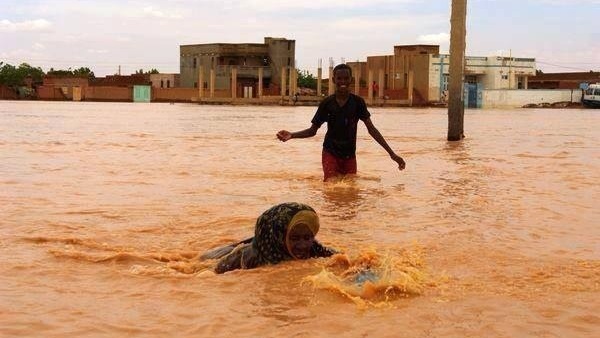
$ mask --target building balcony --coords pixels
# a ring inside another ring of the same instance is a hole
[[[264,69],[263,70],[263,78],[272,78],[272,69],[268,66],[251,66],[229,65],[221,65],[216,67],[216,75],[221,77],[226,76],[230,76],[232,68],[237,68],[237,78],[258,78],[258,73],[260,68]]]

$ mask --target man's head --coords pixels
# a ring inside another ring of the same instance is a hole
[[[333,70],[333,82],[335,83],[337,92],[340,93],[345,94],[349,93],[349,86],[352,81],[352,68],[345,64],[338,64]]]

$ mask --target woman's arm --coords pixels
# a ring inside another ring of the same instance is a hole
[[[321,244],[317,241],[314,241],[314,242],[311,248],[311,253],[310,257],[312,258],[323,257],[329,257],[337,253],[338,253],[338,251],[334,249],[326,247]]]
[[[248,245],[242,245],[237,247],[230,253],[226,256],[221,259],[217,264],[215,268],[215,273],[219,274],[238,269],[242,268],[241,263],[244,248]]]

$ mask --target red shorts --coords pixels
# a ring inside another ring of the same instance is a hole
[[[356,174],[357,170],[357,164],[355,156],[347,159],[340,158],[335,156],[323,149],[322,154],[322,164],[324,176],[324,181],[332,177],[349,174]]]

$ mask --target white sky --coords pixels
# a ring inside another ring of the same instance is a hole
[[[330,57],[335,62],[365,60],[367,55],[392,55],[394,45],[409,44],[440,44],[442,52],[448,52],[449,38],[450,0],[419,1],[415,0],[324,0],[302,1],[268,0],[140,0],[136,1],[36,0],[0,0],[0,61],[17,65],[23,62],[48,70],[51,66],[57,69],[89,67],[99,76],[116,73],[120,64],[123,74],[133,73],[137,69],[157,68],[160,72],[179,72],[179,44],[224,42],[235,43],[262,43],[265,36],[282,37],[296,40],[296,56],[299,68],[316,73],[318,58],[326,66]],[[468,0],[467,55],[482,56],[498,55],[537,58],[537,68],[547,72],[600,71],[600,0]]]

